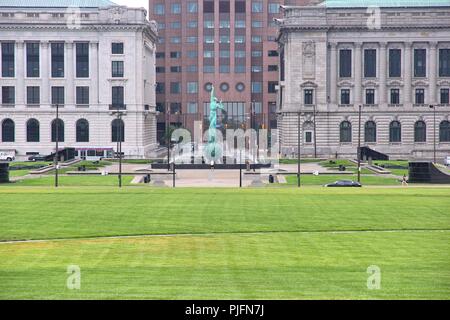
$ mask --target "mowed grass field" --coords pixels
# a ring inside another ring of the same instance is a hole
[[[262,189],[160,189],[128,187],[121,190],[105,187],[65,187],[58,190],[37,187],[3,186],[0,190],[0,293],[0,299],[450,299],[450,188],[381,188],[345,189],[305,188],[301,190],[284,188]],[[81,290],[69,290],[66,286],[68,265],[78,265],[81,270]],[[367,268],[373,264],[381,268],[381,290],[367,290]],[[21,242],[16,240],[43,240]]]

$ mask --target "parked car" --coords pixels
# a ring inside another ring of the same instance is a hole
[[[445,165],[450,167],[450,156],[446,157],[445,161]]]
[[[6,161],[11,162],[15,160],[16,152],[13,150],[0,150],[0,161]]]
[[[47,161],[45,160],[49,157],[48,156],[42,155],[33,155],[28,158],[29,161],[37,162],[38,161]]]
[[[339,180],[341,181],[336,181],[336,182],[325,185],[325,187],[362,187],[362,185],[360,183],[348,180]]]

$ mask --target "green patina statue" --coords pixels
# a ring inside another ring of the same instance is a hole
[[[222,146],[217,143],[217,137],[216,133],[217,125],[217,113],[218,109],[225,110],[223,105],[215,96],[215,91],[213,86],[211,91],[210,108],[210,114],[209,118],[210,122],[209,129],[209,134],[207,152],[208,150],[208,156],[212,162],[220,158],[222,154]]]

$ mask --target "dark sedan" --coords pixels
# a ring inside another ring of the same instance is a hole
[[[362,186],[360,183],[348,180],[339,180],[341,181],[336,181],[336,182],[325,185],[325,187],[362,187]]]
[[[30,161],[36,162],[39,161],[47,161],[48,156],[42,155],[34,155],[30,157],[27,159]]]

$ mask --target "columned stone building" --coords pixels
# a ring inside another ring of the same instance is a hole
[[[112,156],[116,150],[118,141],[123,140],[122,152],[128,157],[145,157],[156,147],[155,55],[156,25],[147,20],[145,10],[118,6],[108,0],[78,1],[59,0],[55,1],[46,0],[18,3],[14,1],[4,0],[0,5],[0,126],[0,149],[15,149],[20,157],[38,153],[47,155],[54,152],[57,126],[55,105],[59,105],[58,139],[61,148],[68,147],[76,148],[80,157]],[[121,119],[113,112],[122,111]]]
[[[418,7],[411,1],[411,6],[374,8],[355,7],[349,8],[350,2],[325,1],[323,5],[308,7],[285,7],[284,18],[279,21],[282,66],[279,93],[279,124],[282,153],[286,155],[296,154],[297,150],[298,118],[300,114],[302,151],[305,156],[330,157],[339,156],[356,158],[359,132],[359,105],[362,109],[361,144],[398,159],[433,159],[434,141],[440,158],[450,155],[450,108],[449,99],[450,77],[450,7],[431,1],[428,7]]]

